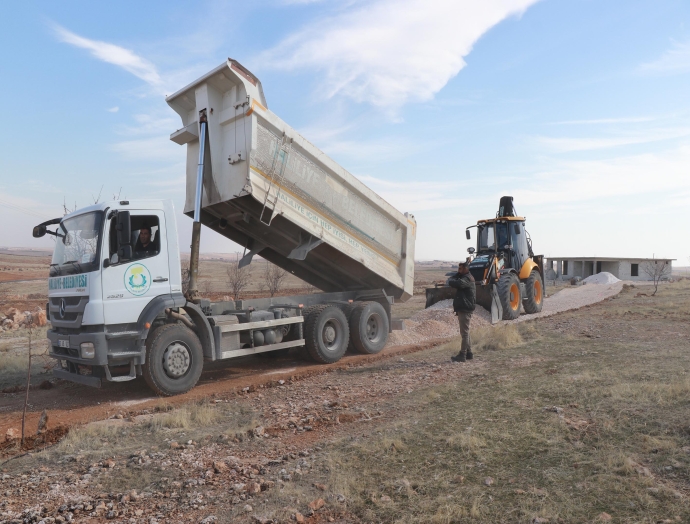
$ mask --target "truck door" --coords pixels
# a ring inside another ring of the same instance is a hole
[[[131,212],[133,259],[104,268],[102,280],[105,324],[109,325],[131,323],[137,322],[140,314],[144,308],[154,297],[171,293],[166,235],[165,218],[163,211],[141,211],[132,210]],[[109,256],[113,255],[117,248],[115,225],[115,216],[108,225],[109,238],[108,242]]]

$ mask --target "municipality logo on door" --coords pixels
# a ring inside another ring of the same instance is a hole
[[[149,289],[151,285],[151,276],[149,270],[142,264],[136,263],[129,266],[125,272],[124,277],[124,284],[126,289],[132,294],[138,296],[145,294]]]

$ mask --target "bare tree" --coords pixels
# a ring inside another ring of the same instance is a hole
[[[288,277],[288,272],[266,260],[263,275],[262,289],[264,288],[267,290],[271,297],[275,296],[282,287],[284,280]]]
[[[671,271],[671,265],[667,262],[669,261],[653,259],[642,264],[642,271],[653,281],[654,289],[652,296],[655,296],[658,289],[659,282],[670,275]]]
[[[239,259],[240,261],[239,253],[236,253],[236,260],[230,263],[229,267],[227,269],[228,284],[234,300],[238,300],[242,291],[248,286],[251,276],[251,269],[249,265],[242,268],[239,267]]]

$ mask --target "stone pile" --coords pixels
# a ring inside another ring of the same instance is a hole
[[[47,322],[46,312],[42,308],[38,307],[33,311],[20,311],[16,308],[12,307],[4,315],[0,313],[0,332],[16,330],[21,328],[25,328],[31,325],[35,327],[41,327],[46,326]]]

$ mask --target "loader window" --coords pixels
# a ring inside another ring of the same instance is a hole
[[[478,238],[479,236],[479,243],[478,247],[480,252],[490,250],[495,252],[495,236],[494,227],[492,223],[480,228]]]

